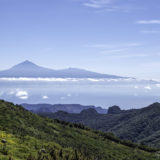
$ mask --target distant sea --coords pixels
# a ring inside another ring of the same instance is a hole
[[[11,101],[18,104],[23,103],[32,103],[36,104],[39,103],[62,104],[74,104],[91,105],[100,106],[104,108],[108,108],[109,106],[116,105],[120,106],[123,109],[135,108],[139,108],[144,107],[152,103],[156,102],[160,102],[160,82],[156,81],[143,80],[131,79],[133,78],[125,79],[90,79],[92,78],[84,79],[79,79],[69,78],[65,79],[61,78],[0,78],[0,99],[4,99],[8,101]]]

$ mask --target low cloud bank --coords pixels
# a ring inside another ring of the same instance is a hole
[[[111,79],[107,78],[109,79],[105,78],[101,79],[95,78],[29,78],[21,77],[19,78],[0,78],[0,81],[16,81],[14,82],[18,81],[17,82],[21,81],[24,82],[22,81],[31,82],[71,82],[69,81],[74,82],[84,81],[97,82],[112,82],[127,81],[135,81],[135,79],[131,78],[125,78]]]

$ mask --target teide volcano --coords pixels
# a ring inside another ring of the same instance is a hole
[[[19,64],[18,64],[7,70],[1,71],[0,72],[0,77],[7,77],[5,78],[12,77],[18,78],[21,77],[36,78],[40,77],[45,78],[81,78],[109,78],[113,79],[122,78],[126,78],[124,77],[116,76],[114,75],[102,74],[90,71],[89,71],[82,69],[75,68],[71,68],[60,70],[49,69],[44,67],[39,66],[27,60],[23,62]]]

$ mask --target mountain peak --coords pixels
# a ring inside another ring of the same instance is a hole
[[[11,69],[22,69],[20,70],[24,69],[24,70],[28,68],[29,69],[33,68],[31,69],[36,68],[40,67],[39,66],[28,60],[26,60],[12,67]]]
[[[110,107],[109,106],[108,113],[109,114],[118,114],[122,112],[122,111],[119,106],[115,106],[117,105]]]
[[[25,60],[25,61],[18,64],[15,66],[22,65],[31,65],[38,66],[32,62],[28,60]]]
[[[34,64],[34,63],[28,60],[23,61],[25,62],[21,62],[24,64]]]

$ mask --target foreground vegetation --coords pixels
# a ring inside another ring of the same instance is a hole
[[[75,124],[71,124],[63,121],[54,120],[46,118],[41,117],[27,111],[20,106],[9,103],[4,101],[0,101],[0,160],[160,160],[160,155],[158,150],[149,148],[148,147],[136,145],[126,141],[122,141],[110,134],[90,130],[82,125]]]
[[[95,110],[91,109],[82,111],[80,114],[70,114],[65,112],[49,113],[40,113],[51,118],[54,118],[74,123],[81,123],[93,129],[98,130],[105,132],[111,132],[113,133],[121,139],[125,139],[130,140],[137,143],[148,145],[154,147],[160,148],[160,103],[155,103],[147,107],[141,109],[125,110],[127,111],[118,110],[118,108],[114,106],[110,108],[109,113],[111,114],[98,114]]]

